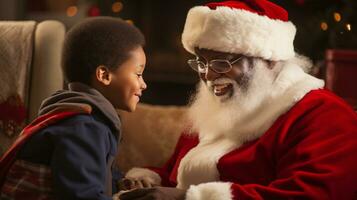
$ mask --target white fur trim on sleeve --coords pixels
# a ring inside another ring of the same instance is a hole
[[[231,192],[231,187],[232,183],[224,182],[208,182],[210,183],[205,183],[197,185],[191,185],[186,194],[186,200],[218,200],[216,199],[223,200],[232,200],[233,196]]]
[[[157,185],[160,185],[161,183],[161,177],[155,172],[151,170],[144,168],[132,168],[127,172],[125,176],[126,178],[141,179],[145,179],[150,182],[149,183]]]

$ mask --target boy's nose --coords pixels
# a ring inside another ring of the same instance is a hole
[[[147,85],[144,80],[142,80],[141,87],[142,90],[145,90],[147,87]]]

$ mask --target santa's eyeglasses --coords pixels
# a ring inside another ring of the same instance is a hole
[[[187,62],[190,67],[194,70],[200,73],[207,73],[208,67],[212,70],[217,73],[225,73],[229,72],[232,68],[232,65],[242,59],[243,56],[241,56],[236,59],[232,61],[231,61],[224,59],[215,59],[211,60],[207,63],[205,63],[202,61],[200,61],[198,57],[195,59],[189,59]]]

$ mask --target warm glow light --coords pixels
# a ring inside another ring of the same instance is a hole
[[[126,22],[132,25],[135,23],[131,20],[126,20]]]
[[[72,17],[76,15],[78,11],[78,8],[75,6],[72,6],[68,7],[66,11],[67,15],[67,16]]]
[[[342,21],[341,20],[341,15],[337,12],[334,13],[334,18],[336,22]]]
[[[346,24],[346,29],[349,31],[351,31],[351,24]]]
[[[328,26],[326,22],[322,22],[320,25],[321,29],[324,31],[326,31],[328,28]]]
[[[115,13],[117,13],[121,11],[123,7],[123,4],[120,2],[116,2],[112,4],[112,11]]]

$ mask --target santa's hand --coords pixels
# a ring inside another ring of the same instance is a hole
[[[186,191],[181,189],[166,187],[154,187],[152,188],[136,189],[132,191],[127,192],[120,195],[120,200],[131,200],[141,198],[139,199],[152,200],[184,200],[185,198]]]
[[[150,188],[154,186],[150,181],[144,178],[140,179],[126,178],[124,178],[119,181],[118,182],[118,190],[128,190],[144,188]]]

